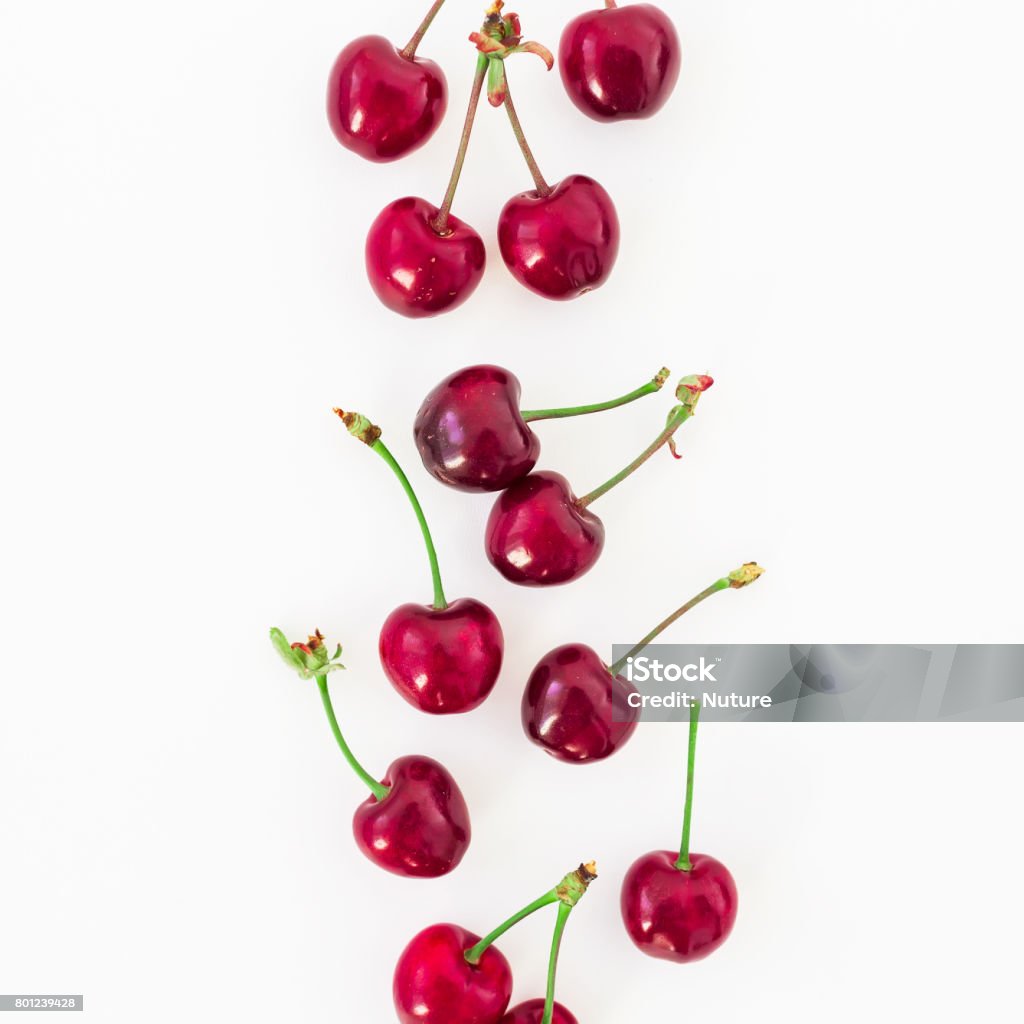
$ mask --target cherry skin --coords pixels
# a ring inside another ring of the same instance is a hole
[[[407,604],[398,608],[387,618],[380,634],[379,649],[382,666],[397,691],[414,707],[431,714],[449,714],[467,712],[479,706],[492,691],[502,665],[504,642],[501,627],[493,611],[475,599],[458,599],[442,610],[430,606]]]
[[[717,949],[729,936],[736,919],[738,896],[734,879],[726,867],[714,858],[699,854],[690,854],[692,870],[685,872],[676,867],[678,852],[656,851],[639,858],[630,868],[624,880],[621,895],[621,912],[627,931],[635,945],[647,955],[680,963],[693,962],[704,958]]]
[[[622,675],[613,677],[608,668],[592,648],[581,644],[568,644],[549,652],[535,667],[527,683],[522,702],[522,722],[528,738],[556,759],[570,763],[584,763],[602,760],[615,753],[631,738],[637,727],[636,712],[629,707],[628,697],[638,691]]]
[[[447,377],[428,394],[417,415],[414,426],[414,438],[425,468],[440,482],[463,491],[490,492],[503,490],[532,471],[540,453],[540,441],[521,416],[519,406],[521,392],[520,381],[510,372],[494,365],[479,365],[465,368]]]
[[[500,1024],[541,1024],[546,1000],[542,998],[527,1001],[514,1007],[502,1018]],[[557,1001],[553,1005],[552,1024],[578,1024],[577,1018]]]
[[[382,783],[391,790],[381,802],[372,796],[359,806],[354,816],[353,831],[358,846],[368,858],[392,873],[409,877],[430,878],[446,875],[460,863],[470,843],[471,833],[469,813],[463,796],[453,778],[441,764],[425,756],[406,756],[393,761]]]
[[[499,246],[505,262],[514,277],[529,289],[546,298],[557,300],[569,300],[600,287],[607,279],[616,261],[620,239],[619,222],[613,202],[602,186],[589,177],[577,174],[565,178],[544,197],[536,189],[513,197],[501,211],[498,230]]]
[[[676,85],[681,65],[680,44],[674,25],[665,13],[653,5],[639,3],[621,7],[591,11],[577,17],[564,30],[560,44],[559,60],[561,76],[569,97],[582,112],[599,121],[649,118],[664,106]]]
[[[488,947],[477,965],[469,965],[464,954],[480,941],[480,937],[454,924],[436,924],[425,929],[413,938],[400,956],[394,975],[393,988],[394,1002],[400,1024],[497,1024],[509,1003],[512,990],[512,975],[508,960],[493,946]]]
[[[544,586],[568,583],[582,576],[595,564],[604,546],[605,532],[603,522],[587,509],[580,508],[566,478],[558,473],[543,471],[526,476],[514,483],[497,498],[489,517],[486,529],[486,549],[489,560],[505,578],[514,583],[526,586]]]
[[[372,162],[390,162],[406,155],[425,143],[440,124],[447,107],[447,83],[442,70],[436,63],[416,57],[406,57],[385,38],[377,35],[368,35],[355,40],[343,49],[332,68],[329,78],[327,96],[328,119],[334,135],[343,146]]]
[[[468,299],[482,279],[486,259],[484,243],[477,232],[454,216],[449,216],[446,234],[439,234],[432,224],[439,210],[422,198],[406,197],[389,204],[377,217],[368,234],[365,253],[368,278],[373,289],[383,304],[393,311],[410,318],[431,317],[454,309]]]

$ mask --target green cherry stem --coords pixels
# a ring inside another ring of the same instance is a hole
[[[509,117],[513,132],[522,152],[535,183],[536,191],[542,198],[551,194],[552,190],[544,178],[527,140],[509,90],[506,74],[504,105]]]
[[[402,57],[409,60],[413,59],[420,43],[431,26],[435,18],[445,3],[445,0],[436,0],[430,9],[417,30],[404,49],[399,52]]]
[[[326,675],[317,675],[316,680],[324,707],[333,733],[344,757],[353,770],[368,787],[378,801],[383,801],[388,795],[390,790],[371,776],[363,767],[353,754],[342,733],[331,700],[328,687],[328,680]]]
[[[643,397],[660,391],[671,372],[664,367],[652,380],[623,396],[606,402],[580,406],[539,410],[521,411],[520,415],[526,423],[550,419],[574,417],[610,410],[633,402]]]
[[[434,591],[433,607],[438,610],[443,610],[448,607],[443,588],[438,559],[436,551],[423,509],[407,476],[390,451],[380,439],[380,429],[376,427],[365,417],[360,414],[346,413],[339,409],[333,410],[345,424],[351,434],[364,443],[387,463],[403,488],[413,509],[423,537],[429,561]]]
[[[680,871],[689,872],[692,868],[689,854],[690,850],[690,838],[693,798],[696,745],[700,712],[700,703],[699,699],[694,699],[690,708],[690,719],[686,790],[683,827],[680,851],[676,866]]]
[[[561,944],[566,924],[573,908],[563,903],[559,908],[553,935],[549,962],[545,1003],[541,1024],[552,1024],[557,968]]]
[[[444,236],[450,233],[448,226],[449,217],[465,163],[476,116],[488,69],[488,59],[484,54],[480,54],[477,59],[476,71],[471,90],[468,109],[449,185],[437,215],[430,224],[438,235]]]

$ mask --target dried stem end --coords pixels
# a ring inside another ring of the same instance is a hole
[[[347,413],[336,407],[333,411],[343,422],[350,434],[368,446],[372,446],[381,436],[382,431],[366,417],[358,413]]]

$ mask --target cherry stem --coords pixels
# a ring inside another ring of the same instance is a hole
[[[693,608],[714,594],[732,587],[731,580],[727,577],[719,580],[688,601],[660,623],[623,657],[617,661],[610,667],[610,671],[613,676],[619,674],[632,658],[642,651],[665,630]]]
[[[697,736],[700,712],[700,703],[699,699],[694,698],[690,710],[690,721],[687,778],[683,828],[680,853],[676,866],[680,871],[688,872],[693,869],[689,854],[690,850],[690,838],[694,782],[695,759]]]
[[[535,183],[536,190],[542,198],[551,194],[552,190],[544,178],[528,143],[512,99],[508,83],[507,68],[506,76],[504,105],[507,111],[513,132],[520,147]]]
[[[606,0],[605,5],[607,9],[613,9],[617,7],[616,0]]]
[[[656,377],[642,386],[621,397],[601,403],[572,407],[525,411],[521,411],[520,415],[526,423],[549,419],[564,418],[590,414],[610,410],[630,403],[638,399],[660,391],[669,374],[668,369],[662,369]]]
[[[371,790],[378,802],[383,801],[388,795],[390,790],[371,776],[363,767],[355,757],[344,738],[334,711],[328,688],[328,681],[326,675],[317,675],[316,679],[323,703],[332,731],[344,757],[353,770]]]
[[[545,1004],[541,1024],[552,1024],[557,967],[561,944],[565,928],[570,914],[573,908],[569,905],[562,904],[559,909],[553,934],[549,963]]]
[[[670,441],[676,432],[693,414],[693,406],[682,405],[669,420],[667,426],[651,445],[636,459],[625,468],[602,485],[576,501],[577,508],[585,508],[629,477]]]
[[[378,437],[370,446],[389,466],[401,484],[414,510],[425,544],[430,565],[434,591],[434,609],[445,610],[448,606],[443,589],[437,554],[423,509],[405,473],[392,454]]]
[[[479,54],[465,122],[455,162],[447,191],[437,215],[431,223],[432,228],[441,236],[449,234],[448,220],[465,163],[479,102],[485,82],[488,68],[488,59],[485,55]]]
[[[499,938],[521,921],[547,906],[559,901],[557,889],[553,889],[528,905],[508,919],[491,932],[465,953],[465,959],[471,965],[477,965],[486,950]]]
[[[399,52],[403,58],[411,60],[415,55],[419,45],[444,4],[445,0],[436,0],[419,27],[404,49]]]

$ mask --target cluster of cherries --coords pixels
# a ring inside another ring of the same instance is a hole
[[[555,56],[541,44],[524,40],[518,15],[503,13],[503,0],[494,0],[479,31],[469,35],[478,52],[469,106],[448,189],[440,206],[418,197],[404,197],[388,205],[371,225],[366,244],[366,268],[372,287],[385,306],[407,317],[430,317],[456,308],[470,296],[482,279],[487,255],[480,234],[451,213],[484,87],[492,106],[504,107],[533,179],[535,187],[508,200],[499,216],[498,247],[509,270],[526,288],[548,299],[569,300],[601,286],[611,273],[618,252],[620,232],[615,206],[605,189],[591,177],[573,173],[552,186],[544,177],[528,143],[509,90],[506,59],[517,53],[534,53],[552,69]],[[329,76],[327,102],[329,122],[339,143],[375,163],[397,160],[424,144],[434,133],[447,110],[447,83],[440,66],[417,55],[418,47],[445,0],[437,0],[408,44],[400,50],[382,36],[364,36],[344,47]],[[621,7],[613,0],[605,0],[605,7],[579,15],[564,29],[559,50],[560,75],[571,100],[585,115],[602,122],[649,117],[665,104],[679,78],[680,42],[670,19],[658,8],[642,2]]]
[[[465,491],[500,492],[487,524],[486,549],[490,560],[509,581],[530,586],[564,584],[588,571],[600,553],[605,529],[588,504],[634,472],[664,446],[674,451],[675,432],[693,413],[712,380],[703,374],[682,378],[663,431],[631,465],[585,497],[577,498],[563,475],[534,471],[541,445],[530,425],[537,421],[585,415],[620,407],[661,390],[669,375],[667,368],[628,395],[592,405],[521,411],[519,380],[503,368],[480,364],[450,375],[428,394],[415,420],[414,437],[426,469],[442,483]],[[557,954],[568,915],[597,874],[592,863],[568,874],[560,883],[483,938],[459,926],[437,923],[418,934],[402,953],[394,975],[394,1003],[401,1024],[574,1024],[574,1016],[554,1001]],[[425,542],[435,592],[432,604],[405,603],[388,616],[380,632],[379,653],[384,672],[398,693],[416,709],[434,715],[462,714],[480,706],[495,686],[503,661],[504,637],[495,613],[475,598],[446,599],[430,528],[409,479],[381,439],[381,430],[362,415],[335,410],[351,433],[387,462],[411,502]],[[354,815],[354,835],[360,851],[382,868],[405,877],[430,878],[446,875],[461,863],[471,839],[470,814],[458,785],[443,765],[421,754],[397,758],[379,781],[359,764],[341,732],[328,691],[328,676],[342,667],[340,646],[332,654],[318,631],[304,643],[292,643],[276,628],[270,637],[284,660],[304,678],[316,680],[334,737],[346,759],[371,792]],[[745,588],[762,574],[760,566],[751,562],[713,583],[665,619],[622,659],[608,667],[593,648],[581,643],[562,645],[541,658],[525,683],[521,720],[527,737],[554,758],[573,765],[595,762],[611,756],[633,737],[638,720],[628,698],[637,691],[622,673],[628,661],[683,615],[716,592]],[[630,867],[621,890],[621,911],[626,930],[637,947],[648,955],[681,963],[702,959],[724,942],[733,927],[737,903],[736,886],[727,868],[714,858],[688,852],[699,703],[692,707],[683,837],[680,850],[648,853]],[[544,906],[559,904],[552,945],[547,995],[507,1011],[512,988],[510,965],[492,944],[513,925]]]

